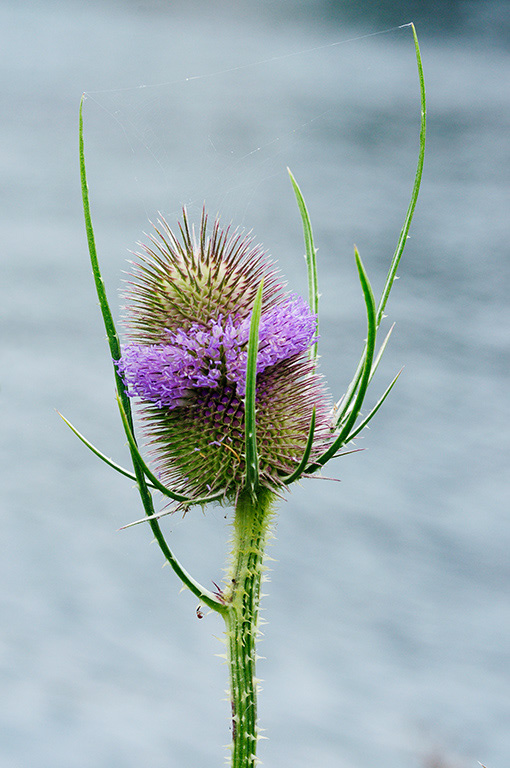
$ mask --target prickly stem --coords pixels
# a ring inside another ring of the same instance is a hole
[[[225,614],[230,674],[230,692],[232,712],[232,741],[231,768],[254,768],[257,762],[256,751],[258,737],[257,716],[257,686],[255,672],[257,626],[264,552],[272,513],[274,494],[263,490],[254,500],[248,492],[241,494],[236,505],[231,566],[226,589],[223,595],[229,607]]]

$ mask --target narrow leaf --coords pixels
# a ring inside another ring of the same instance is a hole
[[[256,384],[260,318],[261,316],[263,288],[263,280],[261,280],[254,303],[251,320],[248,346],[245,401],[245,450],[246,472],[246,489],[254,496],[257,491],[259,483],[259,467],[257,447],[256,424]]]
[[[95,237],[91,217],[84,151],[83,110],[84,96],[82,96],[79,114],[79,157],[82,198],[86,232],[90,259],[94,281],[110,349],[112,360],[119,360],[121,355],[120,342],[107,298],[104,282],[101,274],[95,242]],[[114,365],[116,383],[118,390],[126,400],[124,383],[117,370],[116,366]],[[126,411],[130,418],[131,412],[129,403],[124,403]]]
[[[419,194],[423,170],[426,138],[426,96],[423,69],[419,45],[414,24],[411,24],[415,47],[420,93],[421,113],[418,162],[410,201],[394,255],[392,259],[382,294],[377,310],[377,325],[379,325],[383,317],[385,307],[387,302],[395,279],[398,266],[405,247]]]
[[[305,250],[308,276],[309,302],[311,310],[316,316],[316,332],[318,335],[318,325],[319,301],[318,282],[316,258],[316,251],[314,244],[311,222],[304,198],[298,185],[294,177],[289,168],[287,168],[293,187],[302,221],[305,246]],[[318,344],[316,342],[309,350],[310,359],[315,360],[318,354]]]
[[[324,465],[346,442],[351,429],[355,422],[363,403],[370,378],[375,347],[375,342],[377,330],[376,325],[376,310],[374,298],[370,283],[357,249],[355,253],[356,263],[365,301],[367,317],[367,336],[365,357],[358,390],[352,408],[342,429],[333,443],[316,461],[307,471],[312,472]]]
[[[308,436],[303,456],[298,466],[293,473],[283,478],[283,482],[288,485],[295,481],[302,475],[306,468],[308,463],[313,445],[314,436],[316,419],[316,409],[314,405]]]
[[[369,382],[371,381],[377,369],[381,359],[383,355],[392,333],[396,323],[393,323],[390,328],[386,336],[383,341],[373,363],[371,372]]]
[[[364,366],[365,354],[364,353],[358,364],[355,374],[349,385],[345,394],[335,406],[336,426],[340,426],[345,420],[350,412],[353,401],[359,385]]]

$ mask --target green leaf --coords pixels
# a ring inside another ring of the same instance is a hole
[[[359,383],[359,387],[351,409],[339,434],[331,446],[308,468],[306,472],[314,472],[325,464],[347,441],[348,436],[355,422],[363,403],[370,378],[375,347],[376,333],[376,310],[374,298],[370,283],[357,249],[355,249],[355,258],[366,307],[367,319],[367,336],[365,357]]]
[[[83,95],[80,103],[79,118],[79,154],[80,174],[83,208],[88,246],[90,259],[94,281],[112,358],[113,361],[119,360],[121,356],[120,342],[107,298],[104,282],[100,270],[95,241],[95,237],[91,217],[84,151],[83,106],[85,95]],[[114,371],[117,389],[123,398],[125,410],[131,423],[131,410],[125,389],[125,385],[114,364]]]
[[[379,326],[384,314],[384,310],[387,302],[395,279],[398,266],[406,244],[420,189],[423,170],[426,139],[426,96],[423,69],[419,45],[414,24],[411,25],[415,46],[420,92],[421,114],[419,142],[419,151],[417,167],[410,202],[406,214],[404,222],[391,263],[377,310],[377,326]]]
[[[305,472],[310,456],[313,445],[314,436],[316,419],[316,409],[314,405],[311,420],[308,437],[303,456],[300,463],[293,473],[283,478],[283,482],[288,485],[298,479]]]
[[[318,316],[319,310],[319,301],[318,282],[316,258],[316,250],[314,246],[312,227],[308,211],[301,191],[294,177],[289,168],[287,168],[295,194],[302,221],[305,246],[305,251],[308,275],[309,303],[312,312],[317,316],[316,323],[316,332],[318,335],[318,328],[319,320]],[[318,353],[318,345],[316,342],[309,350],[310,360],[316,360]]]
[[[245,404],[245,448],[246,476],[245,487],[252,496],[256,495],[259,485],[259,467],[257,447],[256,422],[256,383],[260,317],[261,317],[263,286],[263,280],[261,280],[255,299],[251,318],[247,360]]]

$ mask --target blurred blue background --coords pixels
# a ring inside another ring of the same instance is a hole
[[[244,2],[112,2],[4,2],[0,6],[1,133],[2,355],[0,400],[2,447],[0,570],[0,765],[4,768],[164,768],[220,765],[229,739],[225,668],[214,654],[223,652],[220,621],[214,615],[197,622],[195,599],[180,589],[143,526],[118,533],[118,527],[141,516],[136,491],[87,452],[55,414],[56,407],[107,454],[127,462],[104,336],[89,268],[81,209],[77,157],[77,116],[80,94],[86,90],[85,133],[93,218],[104,274],[115,313],[127,257],[159,210],[174,223],[183,203],[196,219],[202,206],[247,229],[278,259],[292,289],[307,294],[300,223],[285,167],[290,166],[303,189],[313,221],[322,287],[321,366],[336,399],[344,392],[361,351],[365,332],[362,299],[352,258],[356,242],[377,291],[381,289],[409,198],[418,150],[419,94],[410,28],[395,28],[414,20],[420,37],[428,92],[428,152],[420,201],[385,323],[398,323],[371,394],[372,403],[402,364],[406,367],[390,399],[357,446],[369,449],[327,467],[342,483],[309,480],[282,504],[271,555],[275,560],[264,606],[267,621],[259,671],[265,682],[260,704],[263,764],[283,768],[394,768],[510,765],[510,613],[508,215],[510,93],[509,2]],[[163,524],[171,545],[185,565],[206,584],[219,580],[229,534],[225,510],[214,508]]]

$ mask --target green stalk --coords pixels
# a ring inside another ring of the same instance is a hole
[[[275,497],[271,492],[261,491],[255,499],[246,489],[240,496],[236,505],[231,566],[228,576],[228,584],[223,596],[227,604],[227,610],[223,615],[226,623],[232,719],[232,741],[231,768],[253,768],[257,764],[256,751],[258,738],[257,715],[257,683],[255,673],[257,627],[264,553]]]

